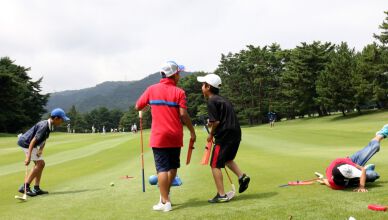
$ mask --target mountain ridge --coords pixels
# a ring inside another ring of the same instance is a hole
[[[96,85],[97,86],[75,90],[66,90],[64,91],[51,93],[48,101],[46,107],[49,111],[54,108],[59,107],[67,111],[74,105],[79,112],[88,112],[99,107],[105,107],[109,109],[119,109],[124,111],[128,110],[129,106],[135,104],[137,99],[147,87],[158,82],[161,78],[159,73],[153,73],[142,79],[135,81],[106,81]],[[189,72],[182,72],[180,77],[184,77],[190,74]]]

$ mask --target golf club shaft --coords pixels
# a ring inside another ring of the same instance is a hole
[[[143,139],[143,134],[142,117],[142,111],[139,111],[140,125],[140,131],[141,139],[140,137],[141,141],[140,139],[141,145],[141,158],[142,174],[142,189],[144,193],[145,191],[145,185],[144,168],[144,156]]]
[[[233,183],[228,172],[226,167],[224,168],[227,175],[228,179],[231,185],[232,184],[233,186]]]
[[[26,197],[26,187],[28,175],[28,167],[26,164],[25,168],[25,172],[24,187],[24,194],[25,196],[23,197]]]

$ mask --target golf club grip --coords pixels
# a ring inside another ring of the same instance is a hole
[[[144,167],[142,170],[142,189],[144,193],[145,191],[145,180],[144,171]]]
[[[188,165],[190,163],[191,159],[192,151],[194,148],[194,142],[191,138],[190,140],[188,150],[187,158],[186,161],[186,165]]]
[[[368,209],[378,211],[386,211],[388,207],[386,206],[374,204],[370,204],[369,206],[368,204]]]
[[[201,163],[203,165],[207,165],[209,162],[210,155],[211,153],[212,145],[213,145],[212,141],[210,142],[208,142],[205,148],[205,151],[202,158]]]

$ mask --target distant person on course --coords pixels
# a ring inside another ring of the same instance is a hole
[[[17,143],[25,153],[25,160],[24,162],[25,166],[28,166],[31,160],[34,161],[35,165],[27,177],[24,184],[21,185],[18,191],[21,193],[24,193],[24,187],[26,183],[26,194],[29,196],[34,196],[49,193],[40,188],[40,183],[43,170],[45,166],[45,162],[43,159],[42,155],[46,142],[49,137],[50,132],[53,130],[54,126],[60,126],[64,121],[68,121],[70,120],[62,109],[57,108],[52,111],[48,120],[41,121],[36,124],[26,132],[20,136]],[[30,189],[30,185],[33,180],[35,180],[35,184],[33,190]]]
[[[377,132],[375,137],[369,142],[369,144],[359,151],[354,154],[350,157],[343,158],[339,158],[333,161],[326,170],[326,177],[328,178],[321,181],[329,187],[336,190],[341,190],[350,187],[358,187],[353,191],[360,192],[365,192],[369,191],[365,187],[365,182],[373,182],[379,178],[379,174],[375,170],[375,165],[373,164],[365,165],[380,149],[380,143],[383,139],[388,137],[388,124],[386,124],[381,130]]]
[[[226,165],[235,173],[238,178],[240,187],[239,188],[239,193],[244,192],[248,187],[250,181],[250,177],[243,173],[234,161],[236,155],[241,141],[241,128],[232,104],[225,98],[219,95],[219,91],[221,86],[221,78],[215,74],[209,74],[203,77],[197,77],[197,81],[202,82],[202,90],[203,94],[208,100],[207,104],[208,110],[210,132],[207,141],[209,142],[215,137],[215,146],[213,149],[212,155],[210,163],[213,176],[217,190],[217,194],[213,199],[209,199],[208,202],[213,203],[230,201],[225,193],[223,183],[223,178],[221,170]]]
[[[270,125],[270,127],[274,127],[275,122],[277,117],[276,118],[276,113],[274,112],[268,112],[268,114],[267,114]]]
[[[180,78],[180,72],[184,70],[184,67],[179,65],[172,61],[167,61],[162,67],[160,71],[162,78],[159,83],[149,86],[137,101],[135,106],[136,110],[143,110],[147,105],[151,106],[152,125],[151,129],[150,146],[152,147],[158,179],[160,194],[160,199],[158,203],[152,207],[154,211],[168,211],[172,210],[170,198],[169,194],[170,188],[180,166],[180,154],[183,143],[183,128],[182,121],[190,131],[191,140],[196,141],[196,135],[189,116],[187,112],[186,97],[184,90],[176,86]]]

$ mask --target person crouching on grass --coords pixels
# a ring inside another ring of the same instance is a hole
[[[380,149],[380,143],[383,139],[388,137],[388,123],[381,130],[377,132],[374,138],[369,142],[367,146],[357,152],[350,157],[342,158],[338,158],[331,162],[329,166],[326,170],[326,175],[327,179],[323,179],[318,182],[326,185],[331,188],[335,190],[341,190],[350,187],[358,187],[353,191],[358,192],[369,192],[365,187],[365,182],[373,182],[379,178],[379,174],[375,170],[375,165],[373,164],[365,165]]]
[[[208,99],[207,107],[208,107],[209,124],[211,130],[207,138],[208,142],[215,138],[215,146],[213,149],[210,165],[217,190],[217,194],[213,199],[209,199],[208,202],[213,203],[230,201],[225,193],[223,183],[223,178],[221,168],[225,168],[225,165],[233,171],[238,178],[239,182],[239,193],[244,192],[248,187],[250,181],[250,177],[243,173],[234,161],[234,159],[237,153],[241,139],[241,128],[233,107],[231,103],[225,98],[219,95],[219,91],[221,84],[221,78],[215,74],[209,74],[203,77],[197,77],[197,81],[202,82],[202,90],[204,97]]]
[[[25,133],[20,136],[17,143],[25,153],[25,160],[24,162],[25,166],[28,166],[31,160],[34,161],[34,166],[30,173],[27,175],[27,179],[25,179],[25,183],[21,185],[18,191],[23,194],[25,189],[24,190],[26,184],[26,194],[29,196],[34,196],[49,193],[40,188],[40,183],[43,170],[45,166],[45,162],[42,156],[46,141],[49,137],[50,132],[52,131],[54,126],[59,126],[65,121],[70,120],[62,109],[57,108],[52,111],[48,120],[41,121],[36,124]],[[35,184],[33,190],[30,189],[30,185],[33,180],[35,180]]]
[[[180,154],[183,143],[183,128],[182,121],[190,131],[191,140],[195,142],[196,135],[189,116],[187,112],[186,97],[184,90],[176,86],[180,78],[180,73],[185,68],[172,61],[168,61],[163,66],[160,71],[162,78],[159,83],[152,85],[146,89],[137,101],[135,107],[138,111],[144,109],[147,105],[151,106],[152,123],[151,128],[150,145],[152,148],[158,179],[160,194],[160,199],[158,203],[153,206],[153,210],[166,212],[172,210],[172,208],[169,194],[172,183],[177,173],[177,170],[180,166]]]

